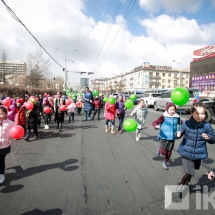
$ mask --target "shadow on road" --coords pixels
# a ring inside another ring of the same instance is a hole
[[[34,209],[34,210],[23,213],[20,215],[62,215],[63,213],[63,211],[62,210],[57,208],[58,209],[51,209],[46,211],[42,211],[38,209]]]
[[[32,176],[39,173],[47,171],[47,170],[59,168],[63,170],[64,171],[73,171],[79,168],[79,166],[67,166],[78,162],[78,160],[76,159],[68,159],[68,160],[61,162],[57,163],[49,164],[33,167],[28,168],[24,170],[20,165],[8,168],[5,170],[14,169],[15,171],[15,173],[10,173],[6,174],[6,179],[4,183],[0,186],[4,186],[6,187],[1,190],[2,193],[8,193],[17,191],[23,188],[25,186],[21,185],[10,185],[11,182],[17,180],[19,180],[26,177]]]

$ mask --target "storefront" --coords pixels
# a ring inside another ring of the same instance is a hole
[[[190,63],[190,87],[197,88],[198,88],[202,95],[207,96],[214,96],[215,92],[215,44],[193,51],[193,62]]]

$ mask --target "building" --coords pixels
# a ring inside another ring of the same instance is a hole
[[[15,79],[18,79],[26,75],[27,70],[27,66],[26,63],[19,60],[11,61],[2,61],[0,58],[0,84],[7,84],[7,83],[11,84],[15,84]]]
[[[188,69],[186,70],[173,69],[173,68],[169,66],[151,65],[147,63],[146,63],[128,72],[123,73],[120,75],[114,76],[116,77],[107,78],[104,84],[106,92],[115,92],[132,91],[140,89],[150,89],[148,88],[160,89],[180,87],[189,87],[189,79],[190,73]]]
[[[80,78],[80,89],[82,89],[88,86],[89,86],[89,78]]]
[[[210,96],[210,94],[214,94],[215,97],[215,44],[213,45],[207,46],[197,50],[193,51],[193,60],[190,64],[190,87],[193,87],[198,88],[203,95]]]
[[[92,79],[90,82],[90,86],[89,86],[91,90],[97,90],[102,93],[105,92],[105,83],[107,79],[108,78],[97,78],[99,79],[95,78],[97,79]]]

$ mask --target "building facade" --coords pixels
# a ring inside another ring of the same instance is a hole
[[[19,78],[23,76],[26,76],[27,71],[27,67],[26,63],[19,60],[11,61],[2,61],[0,58],[0,83],[3,84],[10,83],[8,84],[12,84],[13,80]]]
[[[141,89],[150,89],[148,88],[160,89],[180,87],[189,87],[189,83],[190,73],[188,69],[186,70],[173,69],[172,67],[166,66],[152,65],[146,64],[148,65],[143,65],[136,68],[128,72],[126,72],[120,75],[114,76],[116,77],[107,78],[104,83],[104,88],[106,92],[118,92],[133,91]]]

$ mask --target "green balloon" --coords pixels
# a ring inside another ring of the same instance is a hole
[[[109,98],[108,100],[110,104],[114,104],[116,102],[115,98]]]
[[[128,109],[130,109],[134,106],[134,102],[130,99],[129,99],[124,102],[124,106]]]
[[[103,100],[103,102],[107,102],[108,100],[108,98],[106,96]]]
[[[188,102],[189,98],[189,92],[186,88],[180,87],[176,88],[171,92],[171,99],[173,103],[179,106],[183,106],[184,105]]]
[[[124,130],[128,132],[132,132],[136,130],[138,125],[137,122],[133,119],[129,119],[125,120],[123,124]]]
[[[135,94],[131,94],[130,97],[130,99],[133,100],[131,101],[136,100],[137,96]]]
[[[99,94],[99,93],[96,89],[93,93],[94,96],[98,96]]]

